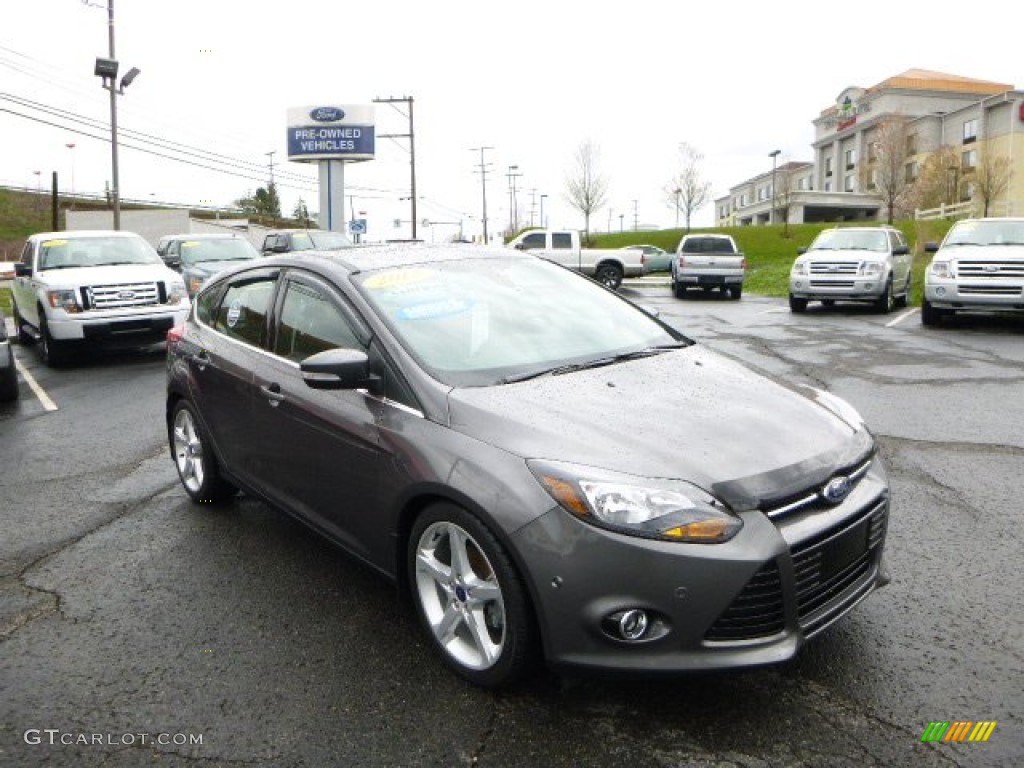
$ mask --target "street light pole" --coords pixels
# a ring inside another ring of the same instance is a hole
[[[70,150],[71,168],[71,195],[75,195],[75,155],[74,150],[77,144],[73,143],[66,143],[65,146]]]
[[[549,196],[546,194],[540,194],[540,226],[543,230],[547,228],[544,214],[544,200]]]
[[[769,153],[773,163],[772,171],[771,192],[771,206],[769,214],[769,224],[774,224],[775,207],[776,193],[775,195],[776,177],[776,163],[777,157],[780,153],[782,151],[777,149]]]
[[[120,231],[120,198],[118,152],[118,137],[116,99],[117,94],[115,88],[114,78],[110,78],[108,87],[109,91],[111,122],[112,179],[111,192],[113,227],[114,231]],[[108,25],[109,59],[116,62],[115,47],[114,0],[108,0]]]

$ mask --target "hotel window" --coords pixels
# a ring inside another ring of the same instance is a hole
[[[849,192],[854,192],[854,174],[847,174],[844,178],[844,191]]]
[[[824,192],[828,192],[832,191],[832,182],[827,180],[824,184]]]
[[[905,179],[907,183],[912,183],[917,179],[919,171],[919,167],[917,162],[908,162],[905,167]]]
[[[867,185],[868,191],[876,189],[877,185],[877,169],[872,169],[869,174]]]
[[[972,119],[964,122],[963,127],[963,143],[966,144],[976,141],[977,137],[977,119]]]
[[[872,141],[868,143],[868,162],[870,163],[876,161],[878,153],[877,152],[877,142]]]
[[[977,163],[977,150],[972,149],[962,152],[962,169],[965,171],[969,171],[974,169]]]
[[[846,170],[852,170],[855,166],[856,157],[856,153],[855,149],[848,149],[845,153],[845,158]]]
[[[917,139],[916,134],[908,134],[906,138],[906,152],[909,156],[917,153]]]
[[[831,177],[833,173],[832,168],[832,157],[825,157],[825,177]]]
[[[798,190],[807,190],[808,188],[809,178],[805,177],[801,177],[798,182]]]

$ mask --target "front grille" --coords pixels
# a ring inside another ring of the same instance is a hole
[[[91,286],[82,289],[84,296],[86,308],[99,310],[154,305],[159,304],[159,294],[158,283],[133,283],[117,285]]]
[[[784,630],[784,604],[780,574],[775,562],[771,561],[762,566],[705,635],[707,641],[725,642],[761,638],[774,635]]]
[[[804,632],[811,632],[845,607],[849,600],[869,577],[878,559],[885,536],[888,502],[884,497],[858,516],[793,547],[791,551],[796,581],[798,619]]]
[[[958,261],[956,270],[959,277],[992,279],[1020,278],[1024,277],[1024,262],[1011,260],[987,260],[985,261]]]
[[[810,274],[815,275],[837,274],[848,275],[856,275],[860,266],[860,262],[854,261],[814,261],[809,264]]]
[[[962,284],[957,287],[958,294],[963,295],[980,295],[1003,296],[1021,296],[1024,291],[1024,286],[1018,285],[1001,286],[987,285],[968,285]]]

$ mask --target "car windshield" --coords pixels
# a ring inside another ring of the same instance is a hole
[[[573,367],[613,363],[628,356],[650,354],[691,343],[644,312],[592,281],[540,259],[518,258],[471,258],[366,272],[353,277],[363,294],[408,351],[438,380],[454,386],[486,386],[566,371]]]
[[[97,237],[78,237],[56,238],[42,242],[38,269],[43,270],[133,264],[163,264],[152,246],[140,237]]]
[[[225,261],[246,260],[255,258],[259,255],[256,251],[246,240],[239,238],[225,238],[221,239],[196,239],[182,242],[180,252],[183,261],[190,264],[213,261]]]
[[[889,239],[886,232],[874,230],[828,230],[820,233],[813,243],[810,250],[865,250],[879,252],[887,252]]]
[[[307,233],[315,250],[326,250],[352,247],[353,243],[348,237],[341,233],[325,231]]]
[[[968,221],[958,222],[950,231],[943,245],[1024,245],[1024,220],[1016,220],[1002,220]]]

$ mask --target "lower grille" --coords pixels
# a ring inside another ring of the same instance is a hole
[[[842,611],[871,574],[877,562],[885,536],[887,512],[887,499],[882,499],[853,520],[793,547],[792,556],[796,581],[798,618],[802,629],[807,633],[829,621],[832,616]]]
[[[959,286],[957,290],[960,295],[986,295],[1009,296],[1022,296],[1022,286],[1004,285],[999,286],[987,285],[964,284]]]
[[[784,629],[784,604],[780,574],[775,561],[768,562],[758,571],[705,635],[705,640],[723,642],[762,638],[777,634]]]
[[[809,285],[813,288],[853,288],[855,284],[853,280],[833,280],[825,281],[811,279]]]

